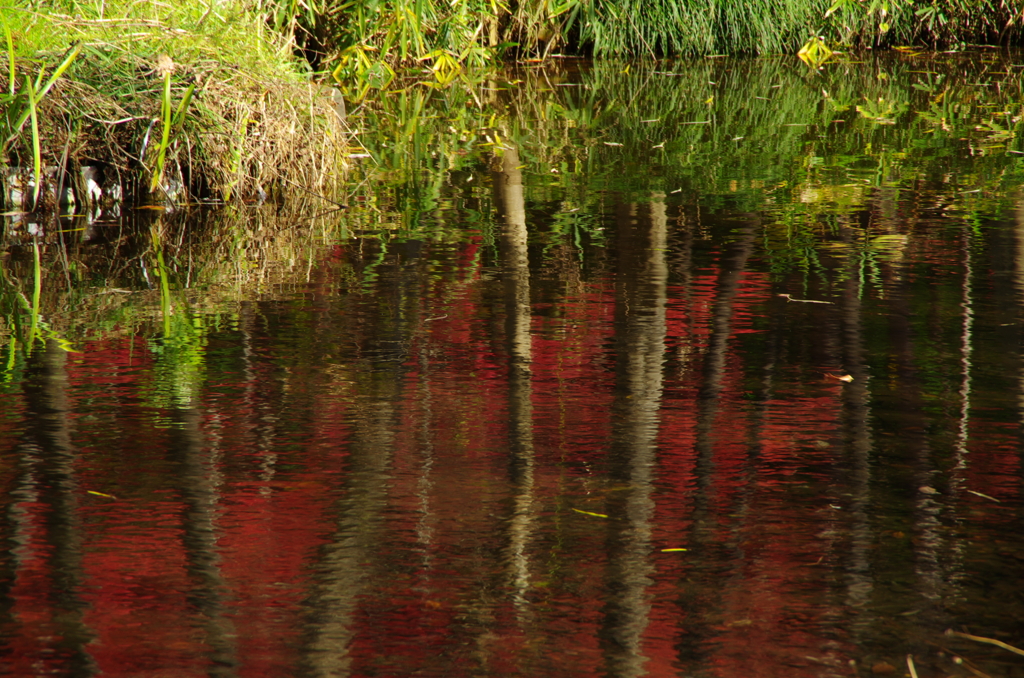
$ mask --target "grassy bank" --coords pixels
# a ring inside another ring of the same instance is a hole
[[[0,65],[0,138],[7,167],[5,189],[8,210],[45,209],[71,193],[80,207],[87,198],[101,199],[94,182],[113,195],[115,186],[143,198],[184,200],[188,197],[253,198],[283,190],[290,182],[327,195],[351,138],[329,95],[294,54],[289,22],[260,7],[241,2],[138,3],[100,0],[93,2],[29,2],[1,9],[3,37]]]
[[[349,154],[355,151],[345,119],[345,102],[331,97],[342,92],[350,106],[384,98],[383,91],[408,88],[398,72],[420,72],[415,87],[447,88],[471,70],[509,56],[542,57],[561,52],[599,56],[638,56],[793,53],[815,35],[832,48],[920,44],[938,47],[978,42],[1009,44],[1019,40],[1020,13],[998,0],[955,0],[945,3],[836,0],[748,0],[724,3],[707,0],[526,0],[504,3],[493,0],[311,0],[301,3],[266,0],[189,1],[169,3],[110,0],[43,2],[36,0],[0,9],[0,136],[5,210],[54,212],[60,201],[73,199],[77,209],[127,193],[136,199],[179,202],[200,198],[252,200],[297,191],[337,197]],[[467,128],[486,124],[483,118],[464,121]]]
[[[339,74],[381,80],[391,76],[381,63],[426,63],[438,71],[451,70],[451,62],[472,65],[491,56],[512,52],[521,56],[541,57],[558,51],[588,56],[649,57],[794,53],[812,37],[819,37],[833,47],[878,48],[905,45],[946,48],[969,44],[1007,45],[1019,42],[1022,13],[1018,6],[998,0],[954,0],[938,3],[931,0],[733,0],[522,0],[505,3],[487,0],[356,0],[343,4],[330,0],[318,3],[317,11],[301,17],[303,41],[315,63],[337,68]]]

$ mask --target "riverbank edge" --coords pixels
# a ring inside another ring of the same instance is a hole
[[[112,202],[186,204],[197,201],[218,202],[275,200],[294,190],[335,200],[343,194],[344,172],[353,156],[365,156],[346,117],[344,97],[329,78],[320,83],[300,54],[301,18],[288,17],[283,21],[238,5],[235,14],[214,15],[204,2],[189,10],[186,3],[178,16],[70,16],[23,9],[2,18],[7,47],[0,56],[0,119],[2,208],[9,213],[71,214],[97,210]],[[394,81],[388,50],[369,41],[347,56],[356,67],[342,73],[360,85],[352,89],[377,96],[376,80]],[[438,86],[447,86],[466,65],[442,48],[414,62],[435,72]],[[832,53],[826,48],[803,54],[816,67]],[[32,41],[34,33],[46,34],[48,39]],[[372,30],[366,35],[389,35],[385,30]]]
[[[56,216],[99,211],[114,204],[262,201],[280,199],[293,185],[328,198],[335,196],[356,137],[347,123],[343,104],[331,86],[318,83],[294,51],[294,42],[287,34],[267,29],[264,17],[248,14],[199,19],[190,26],[157,18],[133,16],[89,18],[26,11],[5,14],[2,26],[6,49],[0,50],[0,189],[0,204],[7,215],[26,214]],[[250,45],[239,44],[239,33],[247,37]]]

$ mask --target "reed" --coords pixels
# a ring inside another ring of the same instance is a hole
[[[23,86],[18,90],[17,85],[17,59],[12,32],[6,17],[0,15],[0,22],[3,26],[7,50],[8,72],[8,94],[0,96],[0,106],[5,114],[0,120],[0,148],[6,153],[10,145],[21,135],[27,121],[29,125],[30,152],[33,170],[33,185],[30,209],[37,208],[42,184],[42,144],[39,131],[39,104],[58,80],[71,65],[80,52],[80,47],[76,46],[69,50],[45,84],[41,83],[47,69],[39,68],[34,83],[29,75],[25,76]]]
[[[875,48],[901,45],[952,46],[977,43],[1000,44],[1019,42],[1023,11],[1004,0],[955,0],[939,3],[929,0],[894,2],[883,0],[740,0],[721,2],[714,0],[523,0],[503,4],[494,0],[352,0],[345,3],[323,2],[320,14],[295,16],[295,22],[302,25],[318,64],[326,64],[343,83],[348,77],[365,84],[374,64],[414,64],[446,53],[469,67],[499,57],[509,49],[521,56],[544,57],[558,50],[601,57],[657,57],[726,54],[793,54],[814,37],[824,44]],[[354,52],[362,55],[363,67],[355,68]]]
[[[329,3],[328,10],[314,17],[304,15],[295,17],[309,38],[306,42],[312,62],[331,71],[342,87],[361,98],[371,89],[377,89],[394,78],[390,68],[398,64],[413,67],[426,64],[442,86],[449,84],[462,68],[481,66],[499,59],[510,49],[522,56],[546,56],[561,47],[572,48],[570,33],[580,9],[587,4],[586,0],[524,0],[507,4],[496,0],[357,0],[343,4]]]
[[[373,55],[372,61],[409,63],[441,50],[471,66],[498,56],[511,47],[521,56],[546,56],[558,50],[602,56],[658,56],[724,53],[770,53],[793,52],[819,29],[830,6],[828,0],[747,0],[725,3],[706,0],[525,0],[504,4],[489,0],[387,0],[383,1],[356,0],[307,23],[305,33],[317,36],[318,61],[340,65],[347,50],[358,48]],[[359,76],[345,65],[335,75]]]
[[[840,44],[858,47],[888,47],[902,45],[917,45],[935,49],[973,45],[1007,45],[1020,44],[1022,12],[1018,4],[994,0],[949,0],[942,2],[915,0],[908,2],[879,2],[863,3],[856,0],[835,0],[828,8],[821,23],[821,31],[830,39]]]

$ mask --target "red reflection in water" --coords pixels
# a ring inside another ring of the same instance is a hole
[[[828,366],[788,364],[779,356],[744,352],[741,337],[765,334],[763,317],[781,308],[766,273],[744,272],[732,304],[731,335],[714,410],[698,399],[722,270],[706,267],[687,285],[666,286],[664,382],[657,417],[655,469],[648,487],[609,474],[609,446],[620,424],[610,415],[617,403],[630,407],[616,380],[616,276],[607,272],[563,286],[556,311],[532,318],[531,437],[526,459],[510,465],[510,378],[498,293],[483,271],[478,237],[460,247],[401,310],[416,318],[392,361],[369,369],[352,356],[386,335],[370,294],[350,301],[360,312],[342,315],[329,266],[356,254],[332,249],[310,290],[316,312],[293,318],[289,306],[263,311],[325,346],[289,345],[252,319],[245,354],[234,346],[219,363],[210,357],[199,401],[199,445],[190,447],[185,425],[153,404],[155,357],[141,338],[92,341],[64,365],[72,451],[66,472],[75,483],[58,491],[42,469],[58,455],[6,417],[1,478],[8,495],[5,572],[11,574],[2,632],[9,676],[68,672],[75,651],[89,656],[101,676],[200,675],[219,665],[240,676],[327,675],[502,675],[598,676],[632,665],[638,675],[810,676],[843,674],[859,651],[845,621],[860,613],[846,604],[857,486],[843,383],[821,378]],[[1020,489],[1014,426],[977,420],[970,425],[970,462],[960,471],[964,486],[988,496],[970,495],[961,509],[993,527],[1011,519],[993,501],[1018,502]],[[73,557],[61,562],[51,522],[73,512],[81,540]],[[24,411],[23,395],[4,395],[4,408]],[[915,528],[897,517],[889,531]],[[640,610],[641,620],[616,621]]]

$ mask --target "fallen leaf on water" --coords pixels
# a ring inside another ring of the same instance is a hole
[[[87,490],[86,493],[111,499],[118,499],[113,495],[112,495],[96,491]]]
[[[825,376],[830,378],[845,382],[850,382],[855,381],[853,377],[849,375],[837,375],[830,373],[826,373]]]
[[[596,517],[604,518],[608,518],[608,516],[604,514],[596,513],[573,508],[572,510],[579,513]]]
[[[752,625],[753,621],[750,619],[741,619],[737,620],[731,621],[725,624],[726,627],[744,627]]]
[[[661,549],[661,552],[685,552],[689,550],[686,548],[664,548],[666,549]]]

